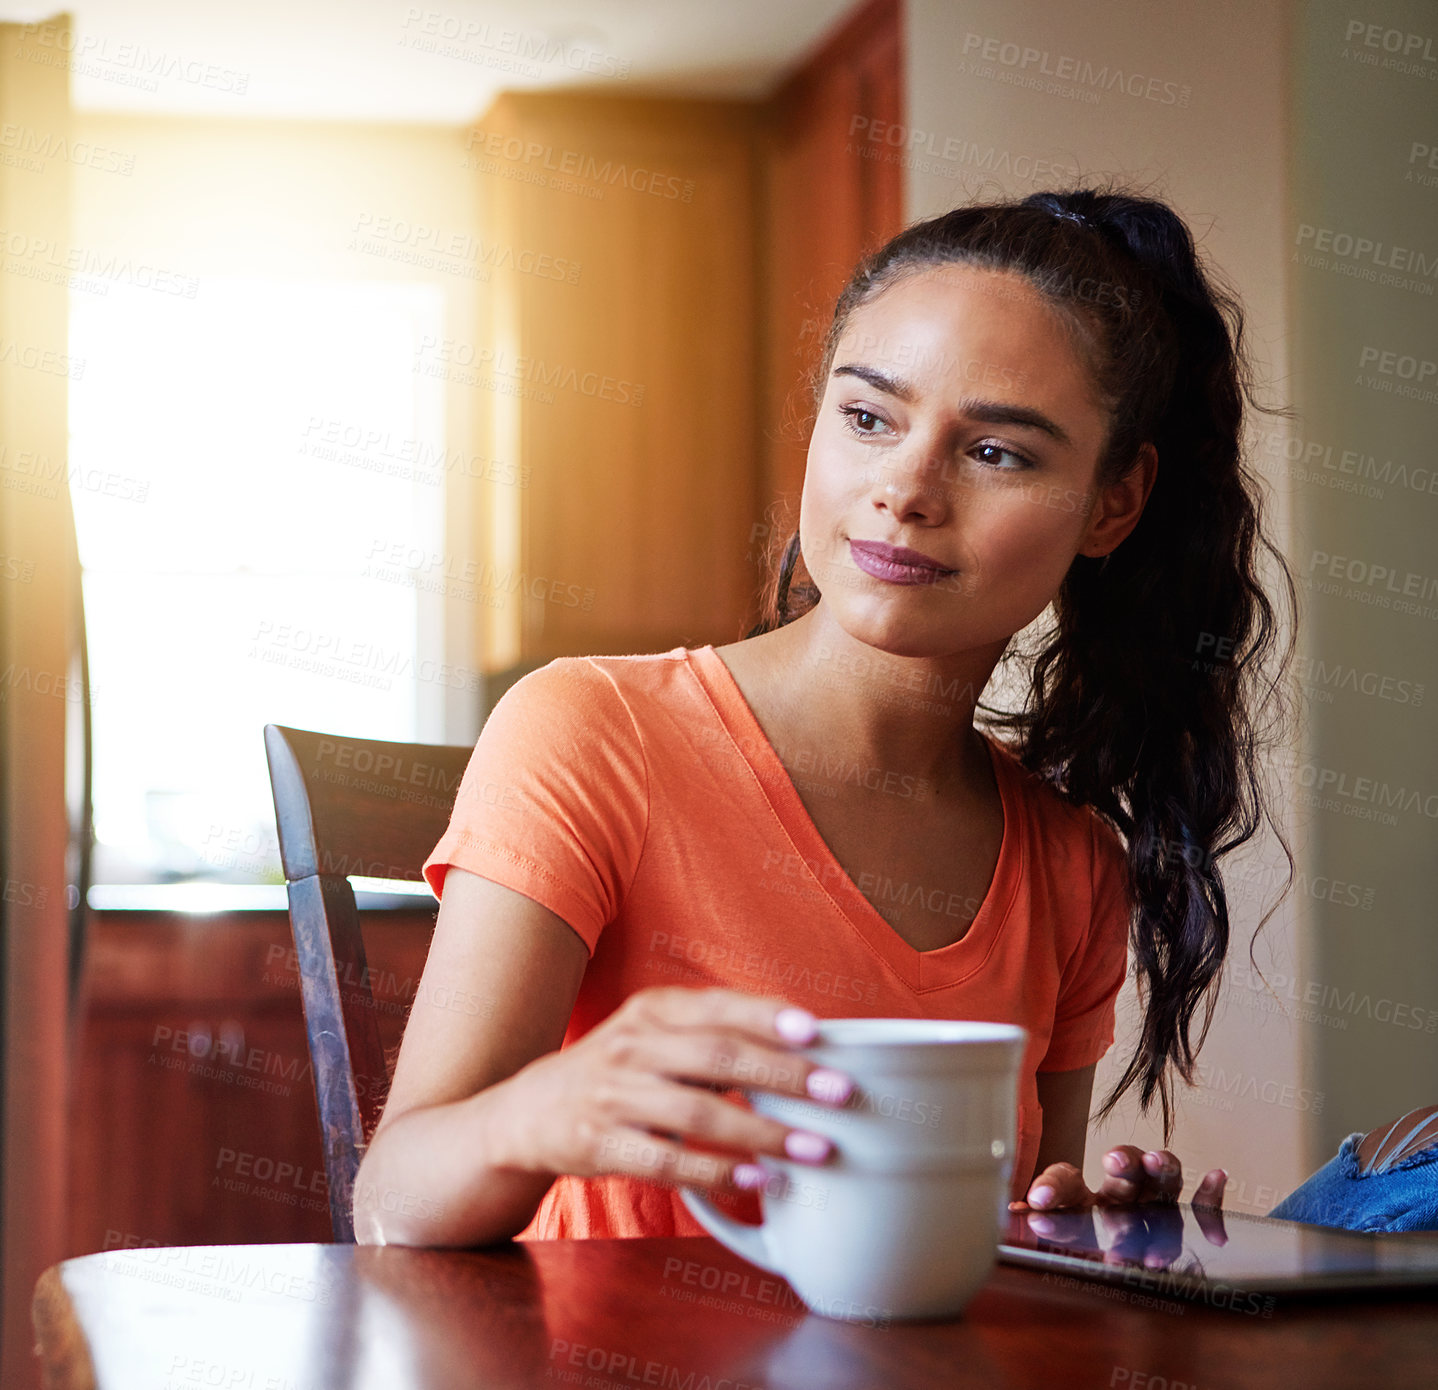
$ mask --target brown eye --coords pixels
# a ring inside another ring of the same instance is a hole
[[[1014,471],[1031,467],[1030,461],[1014,451],[993,443],[986,443],[976,446],[970,453],[978,462],[1001,471]],[[1011,462],[1005,463],[1005,458]]]
[[[884,424],[882,418],[872,411],[856,406],[845,406],[840,408],[850,429],[857,434],[866,435],[877,433]]]

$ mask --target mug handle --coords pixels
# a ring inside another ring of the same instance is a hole
[[[698,1222],[719,1242],[751,1263],[767,1271],[785,1277],[777,1266],[768,1246],[763,1225],[752,1225],[738,1221],[718,1209],[701,1193],[689,1188],[681,1188],[679,1194],[685,1206]]]

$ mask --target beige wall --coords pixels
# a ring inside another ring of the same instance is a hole
[[[986,196],[1015,196],[1110,175],[1172,203],[1186,219],[1208,258],[1238,289],[1247,308],[1251,348],[1264,380],[1282,384],[1289,370],[1285,291],[1287,276],[1286,6],[1210,1],[1158,6],[1139,0],[1080,6],[1045,0],[908,0],[909,213],[917,219]],[[1230,979],[1225,1003],[1202,1055],[1205,1081],[1183,1100],[1174,1145],[1190,1174],[1223,1165],[1231,1174],[1230,1206],[1264,1211],[1314,1166],[1312,1040],[1296,1020],[1262,1011],[1263,994]],[[1256,956],[1267,974],[1307,978],[1301,933],[1311,899],[1294,896],[1268,922]],[[1249,884],[1231,893],[1237,958],[1246,965],[1246,950],[1280,854],[1267,839],[1235,867]],[[1157,1143],[1161,1132],[1156,1116],[1142,1122],[1129,1105],[1088,1146],[1089,1181],[1097,1180],[1097,1159],[1112,1142]],[[1134,1001],[1124,997],[1118,1043],[1099,1070],[1098,1094],[1114,1081],[1133,1038],[1123,1019]],[[1286,545],[1289,532],[1287,483],[1276,477],[1272,516]],[[1075,77],[1089,63],[1090,81]]]
[[[1324,1146],[1438,1098],[1438,953],[1433,924],[1438,882],[1438,749],[1431,707],[1438,684],[1438,229],[1438,13],[1430,0],[1390,0],[1381,7],[1308,0],[1295,50],[1293,206],[1284,226],[1293,298],[1294,390],[1304,444],[1290,470],[1297,504],[1293,550],[1308,606],[1305,640],[1310,680],[1328,696],[1314,703],[1311,734],[1300,765],[1298,807],[1316,869],[1358,888],[1368,910],[1352,910],[1343,894],[1314,904],[1314,953],[1308,986],[1347,1027],[1315,1026],[1308,1033],[1317,1082],[1329,1099],[1319,1127]]]

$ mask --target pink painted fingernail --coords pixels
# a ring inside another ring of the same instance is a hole
[[[789,1133],[785,1139],[784,1148],[787,1155],[796,1161],[803,1162],[818,1163],[827,1158],[832,1151],[833,1146],[830,1140],[819,1135],[797,1130]]]
[[[814,1099],[835,1104],[841,1104],[849,1098],[854,1088],[853,1079],[830,1068],[819,1068],[809,1074],[806,1083],[806,1091]]]
[[[1046,1208],[1054,1202],[1056,1194],[1054,1190],[1047,1186],[1040,1186],[1032,1190],[1028,1197],[1029,1206],[1037,1208]]]
[[[813,1039],[817,1030],[817,1020],[808,1012],[797,1008],[786,1007],[777,1014],[774,1021],[775,1031],[787,1041],[798,1044],[808,1043]]]
[[[768,1180],[768,1175],[765,1170],[756,1165],[748,1164],[739,1164],[733,1169],[732,1178],[733,1185],[743,1190],[756,1190],[764,1187]]]

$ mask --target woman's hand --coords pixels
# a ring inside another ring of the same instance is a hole
[[[1110,1150],[1103,1158],[1104,1180],[1097,1193],[1088,1190],[1080,1170],[1069,1163],[1054,1163],[1035,1176],[1024,1201],[1010,1203],[1011,1211],[1041,1211],[1080,1210],[1095,1206],[1119,1206],[1177,1202],[1184,1181],[1180,1162],[1170,1151],[1143,1151],[1129,1144]],[[1207,1173],[1189,1200],[1195,1208],[1220,1208],[1228,1174],[1222,1169],[1215,1169]]]
[[[1025,1201],[1010,1203],[1010,1210],[1027,1212],[1027,1224],[1034,1234],[1052,1244],[1102,1251],[1105,1264],[1140,1265],[1150,1269],[1168,1268],[1184,1249],[1185,1219],[1175,1207],[1183,1183],[1180,1161],[1169,1151],[1144,1152],[1133,1146],[1121,1146],[1104,1155],[1105,1180],[1097,1193],[1088,1190],[1078,1169],[1068,1163],[1053,1164],[1037,1175]],[[1221,1208],[1227,1173],[1215,1168],[1206,1175],[1190,1198],[1199,1231],[1210,1244],[1223,1247],[1228,1241]],[[1101,1224],[1106,1239],[1100,1239],[1095,1221]]]
[[[508,1138],[495,1161],[528,1172],[585,1176],[618,1174],[709,1188],[762,1186],[769,1176],[742,1155],[770,1155],[804,1163],[823,1163],[833,1149],[829,1140],[755,1113],[719,1093],[729,1089],[758,1089],[838,1105],[853,1091],[852,1079],[806,1060],[792,1051],[815,1037],[816,1019],[802,1010],[728,990],[661,987],[640,991],[573,1045],[535,1059],[495,1090],[506,1094],[497,1120]]]
[[[621,1174],[706,1187],[761,1187],[769,1178],[749,1157],[780,1154],[802,1162],[824,1162],[828,1143],[753,1113],[725,1089],[768,1090],[843,1104],[852,1083],[795,1053],[816,1036],[816,1019],[779,1001],[715,989],[656,988],[638,992],[570,1047],[561,1047],[590,958],[584,942],[560,917],[519,893],[451,866],[419,990],[409,1018],[385,1109],[357,1174],[354,1205],[357,1239],[369,1243],[474,1246],[511,1238],[529,1225],[557,1174]]]

